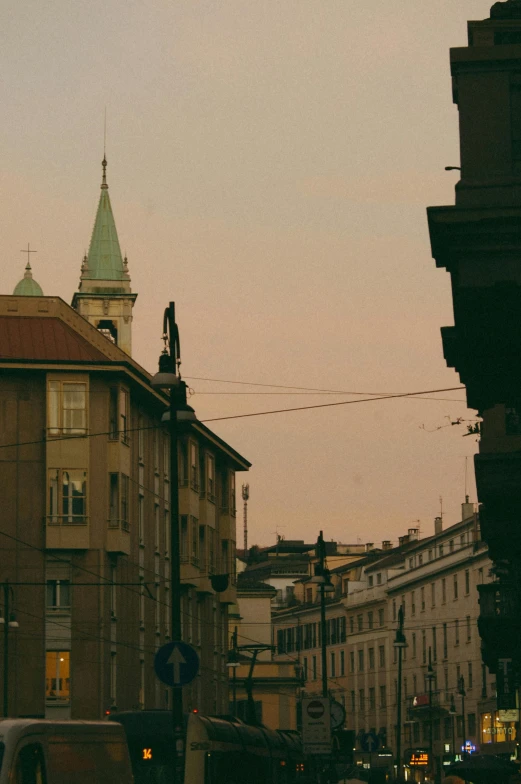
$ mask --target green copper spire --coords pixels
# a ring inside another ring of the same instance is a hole
[[[105,156],[102,163],[103,173],[100,197],[87,260],[82,271],[82,279],[110,281],[119,281],[128,280],[128,273],[125,268],[121,252],[106,180],[106,172],[107,162]]]
[[[30,263],[28,262],[25,269],[24,277],[16,286],[13,292],[13,295],[18,296],[43,296],[43,292],[39,284],[33,279]]]

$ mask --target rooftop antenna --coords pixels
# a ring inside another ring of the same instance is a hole
[[[439,496],[440,508],[440,516],[443,522],[443,500],[442,495]]]
[[[464,490],[465,502],[468,503],[467,481],[467,479],[468,457],[466,455],[465,460],[464,483]]]
[[[104,143],[103,141],[104,151],[103,159],[102,163],[103,171],[102,187],[107,188],[106,175],[107,160],[106,159],[106,135],[107,115],[106,106],[104,112]]]
[[[242,484],[242,496],[244,504],[243,507],[243,515],[244,537],[244,554],[246,555],[248,548],[248,542],[247,519],[247,503],[249,499],[249,484]]]

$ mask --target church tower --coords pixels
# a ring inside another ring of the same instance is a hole
[[[137,295],[131,291],[126,257],[122,257],[108,190],[106,175],[107,162],[105,156],[102,163],[103,172],[100,197],[89,250],[82,263],[79,290],[73,296],[72,307],[123,350],[131,356],[131,334],[132,310]]]

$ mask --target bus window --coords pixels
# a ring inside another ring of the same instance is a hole
[[[40,744],[35,743],[24,746],[20,749],[15,762],[15,767],[14,784],[46,784],[43,754]]]

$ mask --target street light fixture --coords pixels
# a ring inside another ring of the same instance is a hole
[[[435,768],[433,756],[433,728],[432,705],[432,700],[433,682],[435,678],[435,674],[432,666],[431,657],[431,647],[429,647],[428,654],[428,665],[426,677],[428,684],[429,708],[429,761],[433,777],[435,774]]]
[[[401,747],[402,725],[402,664],[403,650],[408,646],[403,632],[404,618],[404,609],[402,604],[398,612],[398,626],[394,643],[392,644],[398,653],[398,673],[397,696],[397,740],[396,747],[397,751],[396,758],[396,774],[399,779],[401,775]]]
[[[0,625],[3,625],[3,638],[4,646],[3,669],[3,713],[5,719],[9,714],[9,630],[19,628],[19,624],[16,619],[14,612],[10,611],[9,606],[10,598],[14,598],[13,593],[13,589],[7,580],[2,585],[4,597],[3,608],[3,615],[0,619]]]
[[[187,386],[180,376],[179,367],[181,363],[179,331],[175,319],[175,304],[171,301],[164,312],[162,337],[164,347],[159,358],[159,370],[151,380],[151,386],[156,389],[169,390],[169,405],[168,418],[164,416],[162,421],[168,421],[170,438],[170,529],[171,551],[171,612],[172,642],[182,642],[181,605],[181,576],[180,553],[178,453],[178,424],[180,420],[191,421],[195,420],[194,409],[187,405],[186,396]],[[184,741],[182,687],[175,684],[172,689],[172,713],[175,761],[173,775],[173,784],[183,784]]]

